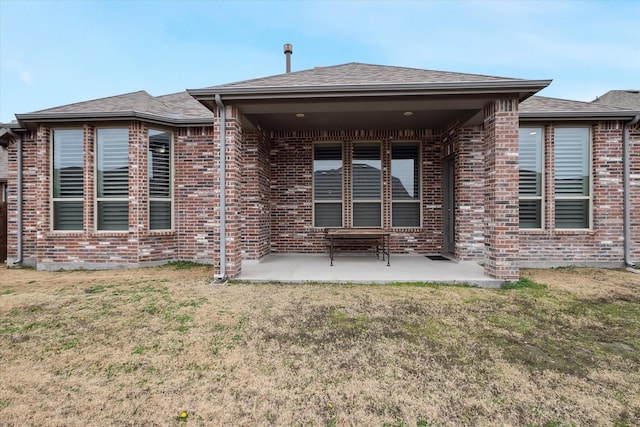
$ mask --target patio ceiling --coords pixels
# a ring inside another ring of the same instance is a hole
[[[240,100],[232,102],[243,114],[245,120],[243,124],[246,128],[286,131],[298,130],[357,129],[432,129],[442,128],[457,118],[469,125],[481,123],[483,107],[491,100],[484,97],[464,98],[458,97],[429,98],[404,96],[395,98],[365,97],[360,99],[346,98],[315,99],[309,100],[268,100],[250,101]]]

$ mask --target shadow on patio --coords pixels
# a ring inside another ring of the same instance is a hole
[[[349,255],[339,254],[334,259],[334,265],[330,266],[330,260],[328,254],[308,255],[288,254],[286,255],[269,255],[260,262],[244,262],[238,280],[247,281],[282,282],[322,282],[371,283],[420,282],[458,284],[464,283],[486,287],[498,287],[502,282],[484,274],[484,268],[476,262],[468,261],[432,260],[422,255],[392,255],[390,267],[386,262],[373,256]]]

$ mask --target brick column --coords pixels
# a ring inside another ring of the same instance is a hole
[[[27,255],[33,256],[35,251],[38,263],[43,261],[46,248],[44,242],[50,229],[50,158],[51,137],[52,133],[50,128],[43,126],[38,126],[36,141],[36,151],[34,155],[23,148],[23,157],[25,161],[23,165],[23,196],[24,200],[23,211],[23,227],[24,231],[23,242],[30,231],[36,230],[36,250]],[[27,155],[33,155],[33,159],[28,159]],[[35,197],[36,201],[29,200]],[[30,180],[32,185],[27,184]]]
[[[129,231],[129,242],[135,249],[135,257],[132,261],[136,263],[139,262],[140,255],[140,240],[148,228],[148,206],[147,202],[148,186],[148,132],[143,123],[138,121],[133,121],[129,127]]]
[[[243,162],[242,131],[238,108],[232,107],[227,107],[226,122],[226,275],[233,278],[241,273],[242,251],[242,241],[241,237],[242,221],[242,176],[244,167]]]
[[[485,273],[492,277],[504,280],[519,280],[519,231],[518,180],[518,99],[497,99],[485,108],[483,152],[484,156],[485,190],[484,196],[485,202]]]

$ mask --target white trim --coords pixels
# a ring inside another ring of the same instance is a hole
[[[345,175],[344,171],[345,163],[345,141],[314,141],[310,144],[312,145],[311,154],[311,170],[312,184],[311,188],[312,202],[312,226],[316,228],[323,228],[326,226],[320,226],[316,225],[316,204],[331,204],[340,203],[341,207],[341,222],[340,226],[334,226],[337,227],[344,227],[345,221],[344,209],[345,205]],[[315,149],[316,145],[335,146],[340,146],[341,156],[340,160],[342,169],[341,190],[341,198],[333,200],[315,200],[315,169],[314,165],[315,159]]]
[[[363,140],[351,141],[350,147],[351,151],[350,161],[351,161],[350,167],[351,171],[350,175],[351,179],[349,186],[351,205],[351,224],[352,228],[357,228],[384,227],[384,189],[385,185],[384,178],[384,168],[385,168],[383,156],[383,141],[375,139],[373,140]],[[354,150],[357,145],[369,145],[373,146],[374,144],[378,144],[378,154],[380,165],[380,198],[378,199],[369,198],[356,200],[353,193],[354,179]],[[354,223],[354,210],[355,205],[366,203],[380,203],[380,224],[376,226],[367,225],[357,226]]]
[[[150,192],[150,175],[149,177],[150,166],[149,161],[152,160],[152,156],[147,155],[147,171],[146,175],[147,183],[147,224],[149,232],[153,233],[158,232],[166,232],[175,230],[174,187],[174,159],[175,155],[174,144],[174,134],[172,131],[158,128],[147,127],[147,134],[146,143],[147,153],[150,153],[150,134],[151,130],[168,134],[170,139],[169,144],[169,197],[151,197]],[[164,202],[170,202],[170,229],[151,229],[151,202],[155,201]]]
[[[557,167],[555,160],[555,156],[556,138],[555,131],[562,128],[569,129],[587,129],[588,133],[588,147],[587,151],[588,159],[589,196],[562,196],[558,197],[554,184],[553,202],[554,210],[554,215],[553,224],[554,230],[571,231],[593,231],[593,152],[594,148],[592,126],[590,125],[585,126],[567,125],[562,125],[553,127],[553,143],[554,151],[553,155],[554,159],[553,164],[553,178],[555,184],[555,178]],[[559,200],[588,200],[588,226],[584,228],[559,228],[556,223],[556,217],[557,213],[556,208],[556,202]]]
[[[546,183],[546,144],[547,128],[543,125],[536,126],[532,125],[528,126],[520,126],[519,129],[538,129],[541,133],[540,143],[541,169],[541,187],[539,196],[520,196],[518,187],[518,200],[540,200],[540,227],[536,228],[525,228],[519,227],[519,231],[537,231],[545,229],[546,221],[546,192],[547,188]],[[520,153],[520,149],[518,146],[518,156]],[[518,175],[520,170],[518,162]]]
[[[84,220],[85,216],[85,202],[84,185],[86,174],[86,166],[84,162],[85,144],[84,128],[71,127],[67,128],[50,128],[49,137],[49,210],[49,231],[59,233],[76,233],[83,232],[85,228]],[[54,197],[55,167],[54,146],[55,148],[55,130],[71,130],[80,131],[81,135],[82,143],[81,157],[82,161],[82,177],[83,197]],[[68,230],[58,229],[55,228],[55,202],[82,202],[82,213],[81,228]]]
[[[130,189],[130,168],[131,164],[130,157],[130,149],[129,151],[131,133],[130,124],[125,127],[119,126],[114,126],[96,127],[94,131],[94,161],[93,165],[94,175],[94,223],[93,227],[95,232],[102,233],[122,233],[127,232],[131,226],[129,219],[129,207],[130,199],[129,195]],[[127,129],[127,159],[128,157],[127,166],[127,196],[114,198],[112,197],[98,197],[98,159],[100,143],[99,142],[99,136],[100,130],[104,130],[107,129]],[[109,230],[99,229],[99,202],[127,202],[127,229]]]
[[[419,228],[423,227],[423,219],[424,221],[423,209],[423,144],[421,140],[391,140],[389,148],[389,178],[390,182],[388,184],[390,189],[389,210],[389,223],[392,229],[396,229]],[[393,146],[395,144],[401,144],[401,143],[418,145],[418,156],[417,160],[418,164],[418,187],[417,192],[418,196],[418,200],[400,200],[394,201],[393,196]],[[393,207],[394,203],[407,204],[419,204],[419,218],[418,225],[406,226],[393,226]]]

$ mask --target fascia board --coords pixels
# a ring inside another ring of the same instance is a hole
[[[559,120],[577,120],[581,121],[598,120],[630,120],[640,113],[640,111],[604,111],[602,112],[520,112],[519,117],[521,121]]]
[[[523,81],[499,81],[444,83],[416,84],[366,85],[330,85],[308,86],[268,87],[242,87],[191,89],[186,90],[189,94],[200,100],[206,100],[213,99],[217,93],[226,100],[292,99],[301,98],[354,97],[373,96],[441,95],[464,95],[490,93],[503,93],[536,92],[548,86],[552,80],[527,80]]]
[[[192,119],[174,118],[169,118],[151,114],[132,111],[123,111],[119,112],[85,113],[35,113],[17,114],[16,117],[21,123],[38,122],[63,122],[68,123],[94,121],[126,121],[134,119],[139,119],[150,122],[160,124],[178,126],[200,125],[213,123],[213,118]]]

